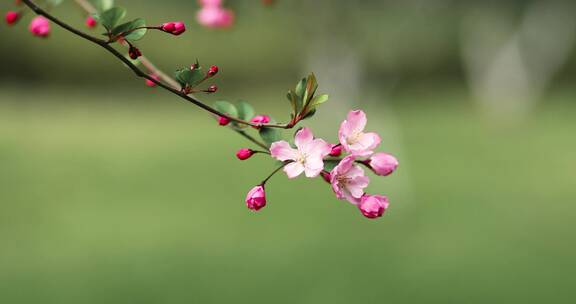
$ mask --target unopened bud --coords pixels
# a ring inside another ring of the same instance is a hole
[[[237,158],[240,160],[246,160],[250,158],[251,156],[255,154],[255,151],[252,150],[247,148],[243,148],[239,150],[238,150],[236,154]]]

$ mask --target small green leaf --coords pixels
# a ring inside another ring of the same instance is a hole
[[[303,97],[305,91],[306,83],[306,78],[304,78],[300,80],[300,81],[297,85],[295,91],[296,96],[301,97],[299,98]]]
[[[338,165],[340,161],[338,160],[324,160],[324,170],[329,171],[331,171]]]
[[[233,117],[238,117],[238,109],[231,103],[227,101],[216,101],[214,104],[214,108],[220,112],[221,112]]]
[[[112,30],[112,34],[116,36],[120,35],[123,33],[130,32],[126,35],[124,35],[124,38],[130,41],[136,41],[140,39],[145,35],[147,31],[146,27],[146,23],[144,19],[138,18],[134,20],[117,26]]]
[[[260,128],[259,133],[261,137],[266,143],[270,144],[274,142],[278,141],[282,139],[281,132],[278,128],[271,128],[264,127]]]
[[[302,101],[304,105],[303,108],[306,108],[313,97],[318,87],[318,85],[314,74],[310,74],[307,78],[306,83],[306,85],[303,97],[302,96]]]
[[[96,8],[99,12],[103,12],[110,9],[114,6],[114,0],[95,0],[94,3],[94,4]]]
[[[124,18],[126,14],[126,10],[122,8],[118,7],[114,7],[105,11],[100,14],[95,15],[96,20],[100,22],[106,29],[110,30],[116,27],[117,24]]]
[[[327,94],[322,94],[324,95],[321,95],[314,97],[310,103],[309,107],[314,109],[319,105],[327,101],[328,101],[329,97]]]
[[[185,69],[178,70],[175,75],[176,80],[179,82],[182,87],[188,86],[193,87],[194,87],[204,80],[205,76],[205,74],[203,73],[201,68],[193,69],[193,70],[189,68],[185,68]]]
[[[311,109],[310,109],[303,115],[302,120],[310,118],[315,115],[316,111],[316,110],[317,109],[313,108]]]
[[[240,101],[237,106],[238,114],[238,118],[244,120],[249,121],[250,119],[254,117],[255,113],[254,108],[248,103],[244,101]]]

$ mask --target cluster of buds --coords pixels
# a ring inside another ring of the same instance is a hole
[[[32,19],[29,25],[28,29],[34,36],[44,38],[50,36],[51,28],[50,23],[48,19],[42,16],[37,16]],[[18,11],[8,11],[5,15],[5,21],[9,26],[14,25],[22,18],[22,13]]]
[[[214,28],[228,28],[232,26],[234,22],[234,13],[230,10],[223,7],[222,0],[199,0],[199,4],[203,7],[198,11],[197,15],[197,19],[198,23],[205,27]]]
[[[130,45],[128,53],[130,58],[133,60],[135,60],[142,56],[142,54],[140,50],[136,47],[132,45]]]
[[[369,179],[360,165],[370,168],[377,176],[388,176],[398,168],[398,161],[394,156],[384,153],[374,153],[374,149],[380,144],[381,140],[379,135],[373,132],[364,132],[367,121],[365,113],[359,110],[350,112],[342,123],[338,132],[339,144],[331,144],[319,138],[315,138],[310,128],[303,128],[296,132],[294,140],[295,149],[289,142],[282,140],[272,143],[269,150],[271,157],[284,163],[283,169],[289,178],[294,178],[303,174],[308,178],[321,177],[330,184],[336,198],[347,201],[356,206],[364,216],[371,219],[381,217],[389,206],[388,200],[386,196],[366,194],[365,190],[369,184]],[[247,207],[253,210],[258,210],[265,206],[264,182],[251,190],[246,199]],[[244,160],[252,156],[253,150],[243,149],[237,152],[238,158]],[[325,162],[337,162],[336,166],[330,171],[325,170]],[[331,157],[338,157],[344,153],[348,154],[339,160]]]

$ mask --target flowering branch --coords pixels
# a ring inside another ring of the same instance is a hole
[[[291,106],[290,121],[286,124],[278,124],[269,115],[257,115],[252,106],[245,102],[232,103],[225,101],[218,101],[211,107],[192,95],[192,93],[215,93],[218,88],[213,85],[203,89],[197,87],[220,72],[218,66],[211,66],[205,74],[198,62],[187,68],[177,70],[174,79],[164,73],[143,56],[134,43],[143,38],[148,30],[156,30],[178,36],[186,30],[183,22],[169,22],[156,26],[148,26],[142,18],[119,24],[126,14],[126,10],[114,6],[111,0],[98,0],[96,7],[85,0],[74,1],[89,14],[85,24],[91,28],[99,24],[105,28],[107,39],[101,39],[85,33],[67,24],[30,0],[19,0],[39,15],[32,20],[29,29],[37,37],[47,37],[50,32],[50,21],[71,33],[103,48],[131,69],[135,75],[144,79],[149,87],[157,86],[174,94],[216,116],[219,125],[228,127],[263,150],[239,149],[235,156],[241,160],[247,160],[255,154],[263,154],[283,163],[248,193],[245,201],[248,208],[257,211],[266,206],[265,187],[270,178],[282,169],[290,179],[303,175],[309,178],[321,177],[331,185],[337,199],[345,200],[356,206],[366,218],[381,217],[388,207],[388,199],[384,196],[367,194],[364,190],[368,187],[369,179],[360,165],[370,169],[378,176],[388,176],[396,170],[399,162],[390,154],[373,152],[381,142],[379,135],[373,132],[364,132],[367,122],[366,114],[360,110],[350,111],[338,130],[338,144],[331,144],[314,136],[309,128],[302,128],[297,131],[292,142],[283,140],[281,129],[290,129],[301,122],[314,116],[318,108],[328,100],[328,95],[316,95],[318,84],[313,73],[299,81],[294,89],[288,91],[287,97]],[[223,26],[230,21],[230,12],[223,8],[221,0],[199,0],[204,7],[199,16],[205,17],[213,26]],[[17,22],[22,13],[12,11],[6,14],[6,22],[10,25]],[[128,48],[128,58],[112,46],[116,43]],[[48,7],[58,4],[61,0],[46,0]],[[262,140],[257,139],[248,132],[252,128],[257,132]],[[138,67],[138,62],[146,68],[146,72]],[[214,16],[225,19],[208,20]]]

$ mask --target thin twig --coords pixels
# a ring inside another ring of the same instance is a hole
[[[293,127],[293,125],[273,124],[256,124],[230,116],[215,109],[207,105],[195,98],[190,96],[179,90],[161,82],[150,75],[141,70],[128,59],[115,49],[109,45],[107,41],[93,37],[78,30],[67,24],[49,13],[38,6],[30,0],[22,0],[22,2],[30,8],[37,14],[45,17],[66,30],[78,36],[94,43],[100,46],[108,51],[126,65],[139,77],[147,79],[164,89],[215,115],[227,118],[238,123],[255,127],[263,127],[289,129]]]

